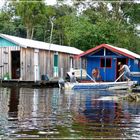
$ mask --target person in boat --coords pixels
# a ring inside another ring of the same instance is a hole
[[[92,71],[92,76],[93,80],[97,81],[101,81],[101,78],[100,73],[98,69],[99,68],[94,68]]]
[[[124,63],[120,69],[119,68],[119,73],[122,69],[124,72],[124,77],[127,81],[131,81],[130,80],[131,73],[129,67],[125,64]]]
[[[70,82],[72,83],[76,83],[76,79],[75,74],[73,71],[70,77]]]

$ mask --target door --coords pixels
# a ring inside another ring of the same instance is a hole
[[[54,70],[53,75],[54,77],[58,77],[58,53],[55,53],[54,56]]]
[[[35,49],[34,54],[34,81],[36,81],[40,80],[39,75],[39,50],[37,49]]]
[[[20,77],[20,51],[11,51],[11,72],[12,70],[11,74],[11,78],[14,79],[19,79]]]

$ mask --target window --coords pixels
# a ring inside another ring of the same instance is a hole
[[[100,66],[103,67],[109,67],[107,68],[111,67],[111,58],[108,58],[104,59],[106,58],[101,58],[101,61]]]

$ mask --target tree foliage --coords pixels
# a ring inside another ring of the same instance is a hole
[[[111,0],[107,1],[88,1],[90,2],[80,0],[76,1],[72,0],[73,4],[69,5],[65,4],[66,0],[62,0],[61,3],[56,3],[58,4],[52,6],[46,5],[44,0],[31,1],[25,0],[24,1],[18,0],[19,1],[13,0],[0,11],[0,32],[3,33],[15,35],[23,37],[31,38],[42,41],[49,42],[51,29],[52,29],[51,20],[52,20],[54,26],[53,30],[52,43],[77,47],[82,50],[86,50],[96,46],[100,44],[105,43],[111,44],[119,47],[123,47],[138,53],[140,53],[140,48],[139,50],[140,42],[140,37],[136,29],[136,28],[140,23],[140,19],[139,15],[140,11],[140,4],[132,0],[127,2],[125,1],[119,1],[119,0],[115,2]]]
[[[36,25],[40,23],[40,20],[42,20],[44,13],[44,11],[45,5],[43,0],[30,1],[26,0],[22,1],[24,0],[18,0],[20,1],[13,0],[15,1],[11,1],[9,6],[15,10],[15,15],[13,15],[17,18],[20,18],[22,22],[26,29],[27,36],[25,37],[32,39],[34,34],[34,29]]]

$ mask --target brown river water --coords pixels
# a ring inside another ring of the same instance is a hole
[[[113,98],[116,94],[117,95],[127,94],[126,91],[97,91],[91,90],[71,91],[67,91],[61,90],[57,88],[45,88],[41,89],[27,88],[13,88],[0,88],[0,139],[55,139],[53,138],[62,139],[125,139],[140,139],[140,103],[131,103],[125,100],[117,100]]]

